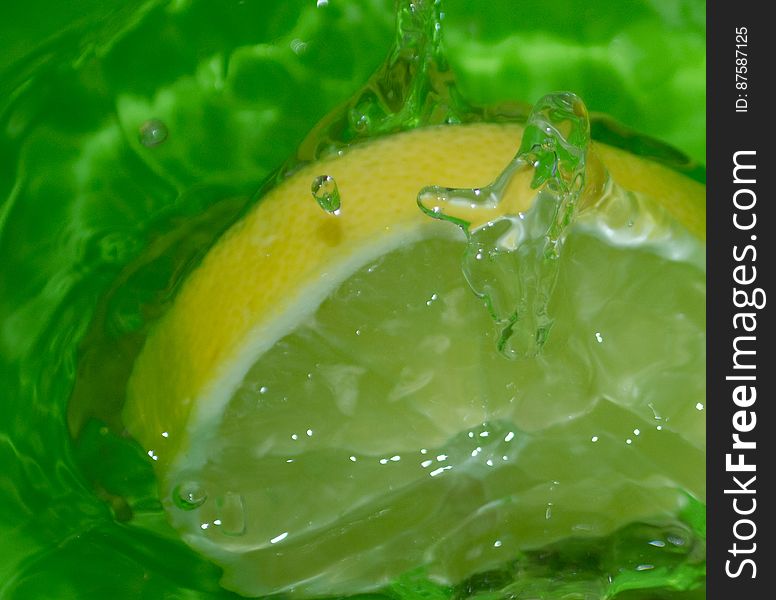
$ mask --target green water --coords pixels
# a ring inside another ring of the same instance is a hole
[[[393,37],[394,10],[390,2],[331,1],[319,9],[314,2],[187,2],[83,3],[78,10],[48,2],[15,3],[0,9],[0,235],[0,391],[6,416],[0,425],[0,598],[193,598],[234,596],[220,589],[218,569],[185,547],[164,520],[148,456],[124,435],[116,417],[128,372],[150,324],[168,307],[179,281],[223,230],[243,212],[258,186],[289,157],[321,117],[356,91],[383,60]],[[456,3],[445,4],[450,63],[458,75],[464,96],[475,102],[516,101],[515,114],[550,89],[575,89],[594,111],[607,113],[700,159],[703,155],[704,41],[703,3],[672,2],[656,7],[645,2],[601,3]],[[499,596],[521,581],[548,581],[563,592],[581,592],[573,580],[583,571],[617,571],[612,592],[631,590],[629,565],[642,565],[647,540],[670,536],[637,524],[613,538],[547,549],[453,588],[437,587],[410,573],[382,594],[392,598]],[[689,543],[675,544],[683,558],[654,571],[655,586],[673,580],[675,589],[694,588],[704,567],[698,540],[706,531],[697,505],[674,526]],[[593,122],[593,134],[676,162],[676,154],[647,138],[636,138],[602,119]],[[698,597],[700,591],[670,597]],[[699,178],[703,169],[688,167]]]

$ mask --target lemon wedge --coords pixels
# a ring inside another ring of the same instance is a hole
[[[422,566],[433,579],[449,583],[507,561],[518,551],[568,537],[604,535],[629,522],[675,516],[689,496],[704,497],[704,268],[633,244],[620,246],[583,228],[570,234],[552,306],[556,323],[542,355],[529,361],[508,361],[497,353],[492,323],[461,275],[460,258],[466,241],[458,227],[428,219],[415,204],[418,190],[431,183],[470,188],[491,182],[511,159],[522,138],[520,126],[478,124],[421,129],[375,140],[306,166],[273,189],[209,251],[181,288],[172,307],[154,328],[134,366],[123,415],[125,426],[155,462],[165,509],[185,541],[224,568],[223,586],[249,596],[283,592],[300,596],[349,594],[379,587],[402,573]],[[634,193],[654,199],[703,249],[705,187],[661,166],[599,144],[593,148],[616,182]],[[337,216],[322,210],[311,196],[311,184],[323,176],[335,181],[343,204]],[[526,187],[512,203],[518,211],[530,208],[532,192]]]

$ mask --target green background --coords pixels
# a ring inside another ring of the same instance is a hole
[[[357,89],[383,60],[393,39],[393,3],[385,0],[334,0],[317,9],[315,0],[272,2],[258,0],[72,1],[5,2],[0,8],[0,403],[0,598],[192,598],[220,596],[215,568],[190,553],[168,530],[160,514],[147,460],[116,428],[114,410],[85,405],[81,413],[94,415],[74,445],[66,427],[70,397],[117,407],[129,365],[147,326],[169,301],[178,278],[243,207],[262,181],[289,156],[313,124]],[[607,113],[630,128],[671,144],[702,165],[705,153],[705,3],[693,0],[568,0],[555,2],[447,0],[444,5],[445,46],[465,97],[476,103],[536,100],[547,92],[568,89],[580,95],[592,111]],[[151,116],[165,121],[170,137],[159,147],[147,148],[138,143],[138,127]],[[84,423],[70,415],[74,429]]]

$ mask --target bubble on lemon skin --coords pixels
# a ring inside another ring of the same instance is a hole
[[[328,175],[319,175],[313,181],[311,187],[312,194],[319,206],[325,211],[331,214],[338,215],[341,207],[341,199],[339,190],[336,182],[334,178]]]
[[[139,133],[139,140],[142,145],[149,148],[157,146],[163,143],[167,139],[169,132],[165,123],[158,119],[151,119],[146,121],[140,126]]]
[[[500,351],[509,358],[534,356],[539,353],[549,334],[553,322],[547,310],[558,273],[558,262],[569,227],[573,223],[585,184],[586,157],[590,141],[587,111],[582,101],[572,92],[548,94],[536,104],[527,122],[519,151],[502,173],[489,185],[479,188],[448,188],[430,185],[419,192],[417,202],[422,211],[433,218],[455,223],[467,234],[468,244],[463,261],[463,272],[472,290],[484,300],[500,331],[498,345]],[[531,207],[525,214],[515,209],[516,191],[529,187],[537,191]]]

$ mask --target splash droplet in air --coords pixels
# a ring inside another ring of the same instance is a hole
[[[328,175],[320,175],[315,178],[312,183],[311,189],[313,196],[320,207],[327,212],[331,214],[338,215],[340,211],[341,201],[339,190],[336,182],[334,178]]]
[[[548,306],[558,273],[558,261],[568,228],[574,219],[585,187],[585,173],[589,136],[589,124],[586,107],[572,92],[546,95],[537,103],[528,119],[519,151],[503,172],[490,184],[482,188],[460,189],[432,186],[421,189],[417,201],[422,211],[433,218],[455,223],[467,234],[468,244],[463,260],[464,275],[472,290],[484,300],[500,331],[499,350],[508,357],[529,357],[537,354],[546,340],[552,324]],[[520,201],[524,204],[526,194],[534,196],[526,213],[519,211]]]
[[[159,145],[166,141],[169,133],[167,127],[163,121],[156,119],[149,119],[140,126],[139,133],[139,140],[142,145],[146,147],[154,147]]]

